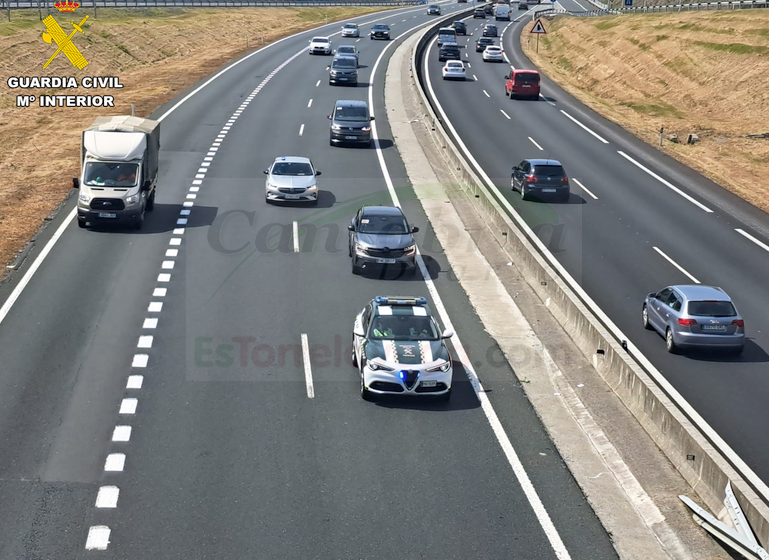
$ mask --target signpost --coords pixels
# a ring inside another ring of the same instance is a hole
[[[547,33],[540,19],[537,19],[533,27],[530,32],[531,33],[536,34],[537,38],[536,52],[538,53],[538,49],[539,39],[540,34],[545,34]]]

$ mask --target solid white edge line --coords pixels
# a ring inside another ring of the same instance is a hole
[[[596,200],[599,198],[594,194],[580,181],[578,179],[572,178],[573,181],[589,195],[594,199]]]
[[[604,144],[608,144],[609,142],[575,118],[563,110],[559,111],[576,124],[592,135]]]
[[[651,176],[690,202],[694,204],[706,212],[712,213],[713,211],[690,196],[677,187],[661,177],[622,151],[617,151],[620,155]]]
[[[299,243],[298,224],[298,222],[297,221],[293,221],[293,249],[296,254],[300,251]]]
[[[86,550],[107,550],[109,544],[110,532],[110,528],[106,526],[91,526],[89,529],[88,535],[85,547]]]
[[[528,137],[528,138],[540,151],[544,151],[542,147],[531,137]]]
[[[762,242],[746,232],[740,228],[736,228],[735,231],[741,235],[748,239],[769,253],[769,245],[767,245]]]
[[[660,249],[656,246],[653,246],[653,249],[671,264],[690,279],[697,284],[702,283],[698,280],[686,270],[665,253]]]
[[[315,395],[313,382],[311,368],[310,355],[307,334],[303,333],[301,335],[302,349],[306,386],[307,394],[308,398],[314,398]]]

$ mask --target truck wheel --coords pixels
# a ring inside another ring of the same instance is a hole
[[[141,230],[144,222],[144,212],[142,212],[134,225],[134,229],[137,230]]]
[[[154,189],[151,195],[147,202],[146,209],[148,211],[152,211],[154,208],[155,196],[155,192]]]

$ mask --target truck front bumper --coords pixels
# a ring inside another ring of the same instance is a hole
[[[77,208],[77,213],[78,221],[91,224],[118,223],[122,224],[131,223],[136,223],[141,217],[141,206],[134,209],[127,209],[119,211],[105,212],[101,212],[88,209]]]

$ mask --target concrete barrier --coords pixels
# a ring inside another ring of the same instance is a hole
[[[725,456],[682,411],[680,395],[677,405],[641,365],[599,319],[599,310],[589,308],[577,294],[578,290],[562,277],[537,248],[537,242],[505,210],[493,190],[489,188],[455,144],[434,110],[421,84],[421,56],[436,30],[446,22],[441,22],[423,31],[412,53],[410,84],[424,111],[422,123],[462,188],[518,269],[602,377],[623,402],[696,492],[705,505],[720,518],[725,514],[723,503],[727,481],[731,481],[732,487],[757,538],[764,547],[769,546],[769,507],[753,487],[762,485],[753,474],[752,484],[727,460]]]

